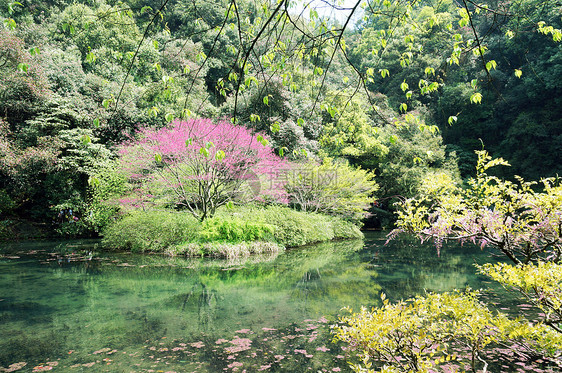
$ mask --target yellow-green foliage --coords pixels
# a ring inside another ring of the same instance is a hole
[[[310,162],[295,169],[289,178],[286,189],[289,194],[291,203],[298,208],[304,211],[319,212],[337,216],[357,223],[365,216],[365,212],[369,207],[374,198],[373,194],[378,190],[374,172],[351,166],[344,162],[334,162],[331,158],[326,158],[321,165]]]
[[[203,221],[202,225],[202,229],[199,234],[200,239],[204,241],[225,241],[234,242],[263,240],[268,241],[272,240],[274,233],[274,226],[266,223],[249,221],[243,221],[237,218],[227,219],[215,217]]]
[[[477,177],[469,180],[467,189],[456,185],[445,175],[433,175],[424,181],[424,187],[420,196],[406,200],[399,204],[398,221],[399,230],[417,234],[424,239],[433,238],[439,243],[444,240],[467,240],[480,245],[495,247],[515,263],[529,263],[540,258],[559,262],[562,257],[562,233],[559,228],[562,224],[562,187],[553,179],[542,179],[543,188],[542,192],[536,192],[536,183],[526,182],[519,178],[517,184],[488,174],[487,170],[497,165],[509,165],[502,159],[493,159],[484,151],[478,151]]]
[[[219,210],[214,217],[206,220],[202,223],[186,212],[179,212],[168,210],[137,211],[111,224],[104,229],[102,244],[108,248],[121,250],[165,252],[175,255],[181,254],[194,255],[225,255],[229,257],[235,256],[235,251],[240,255],[263,252],[278,251],[285,247],[292,247],[337,239],[363,238],[363,234],[356,225],[339,218],[320,214],[302,212],[279,206],[261,207],[250,206]]]
[[[335,338],[348,343],[353,353],[357,352],[360,362],[350,364],[355,372],[420,372],[441,371],[440,367],[446,364],[459,370],[467,363],[471,366],[473,371],[488,366],[486,351],[497,343],[518,340],[522,340],[528,343],[528,347],[539,349],[544,353],[553,352],[562,347],[562,336],[543,324],[532,325],[523,320],[512,320],[503,314],[493,312],[477,300],[478,292],[469,292],[463,293],[457,291],[440,294],[430,294],[392,304],[383,296],[383,306],[370,311],[364,308],[360,312],[342,318],[342,323],[335,327]]]
[[[162,251],[169,247],[185,242],[191,241],[196,239],[200,226],[200,222],[191,215],[168,210],[153,210],[151,211],[139,211],[129,215],[105,228],[103,232],[103,236],[102,245],[108,248],[120,250],[130,250],[136,252],[157,252]]]
[[[490,264],[486,264],[478,267],[480,272],[490,277],[507,288],[514,289],[521,293],[525,298],[542,311],[545,324],[550,325],[560,332],[562,328],[562,265],[550,262],[538,262],[538,264],[531,264],[515,266],[504,263]]]
[[[219,210],[216,216],[217,219],[238,219],[242,221],[249,221],[255,224],[267,224],[274,227],[273,239],[279,244],[288,247],[293,247],[336,239],[362,238],[364,234],[353,224],[340,218],[314,213],[307,213],[280,206],[256,207],[250,206],[248,207],[239,207],[231,210],[227,209]]]

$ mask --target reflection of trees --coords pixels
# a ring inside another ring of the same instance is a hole
[[[388,297],[395,300],[408,298],[414,295],[429,291],[440,292],[469,286],[477,288],[481,285],[472,263],[485,263],[492,259],[489,253],[469,244],[462,246],[455,244],[446,245],[438,252],[432,242],[421,244],[417,240],[403,236],[400,240],[392,241],[387,245],[376,248],[370,263],[378,268],[381,274],[381,284]]]
[[[194,306],[197,310],[198,329],[201,331],[208,331],[213,329],[215,318],[216,320],[217,306],[219,300],[216,291],[207,287],[204,283],[200,282],[194,284],[190,292],[186,294],[181,307],[181,311],[185,311],[190,305]]]

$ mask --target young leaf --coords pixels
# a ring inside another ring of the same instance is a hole
[[[491,60],[486,63],[486,67],[487,71],[490,71],[492,69],[496,69],[497,64],[495,60]]]
[[[17,67],[18,71],[23,73],[27,73],[29,65],[25,63],[19,63]]]
[[[93,122],[94,127],[99,128],[100,126],[100,120],[99,118],[95,118]]]
[[[89,135],[86,134],[81,137],[81,141],[84,146],[90,143],[91,143],[91,139]]]
[[[435,75],[435,71],[434,68],[430,67],[426,67],[425,70],[425,74],[429,76],[430,75]]]
[[[522,70],[518,69],[517,70],[516,68],[514,73],[517,78],[521,78],[522,74]]]
[[[9,18],[4,20],[5,27],[12,31],[16,29],[17,25],[14,19]]]
[[[272,133],[276,133],[279,132],[280,128],[279,122],[276,122],[270,125],[270,130]]]
[[[470,98],[471,103],[478,104],[480,104],[482,100],[482,96],[481,93],[477,92],[473,93]]]
[[[218,150],[215,154],[215,159],[218,161],[220,161],[224,159],[226,155],[224,151],[220,150]]]
[[[149,6],[145,6],[143,7],[142,7],[140,12],[141,14],[141,15],[147,12],[152,12],[153,9]]]
[[[455,116],[449,116],[448,120],[448,124],[451,125],[453,125],[456,121],[457,123],[457,117]]]
[[[162,161],[162,156],[159,154],[155,154],[154,159],[155,157],[155,161],[158,163],[161,163]]]
[[[250,114],[250,121],[252,122],[261,121],[261,117],[259,115],[255,114]]]

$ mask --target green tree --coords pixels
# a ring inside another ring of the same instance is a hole
[[[302,165],[297,165],[294,169],[289,171],[287,183],[285,187],[289,195],[289,202],[296,208],[304,211],[319,212],[338,216],[349,220],[358,223],[364,218],[367,209],[374,198],[374,194],[378,189],[373,172],[354,167],[342,162],[335,162],[329,158],[325,158],[321,165],[312,162]]]

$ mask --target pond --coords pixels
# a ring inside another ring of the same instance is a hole
[[[277,255],[236,260],[191,259],[131,254],[112,254],[99,252],[96,241],[76,241],[59,243],[37,242],[3,244],[0,254],[0,366],[24,367],[20,371],[46,370],[70,372],[249,372],[266,371],[289,372],[349,372],[341,345],[332,342],[330,327],[345,311],[342,307],[378,306],[382,291],[393,301],[430,291],[443,291],[464,287],[481,288],[484,278],[476,274],[473,264],[490,261],[490,253],[471,246],[448,246],[439,252],[431,245],[420,245],[416,240],[398,240],[386,245],[384,233],[366,233],[366,240],[333,242],[295,249]]]

